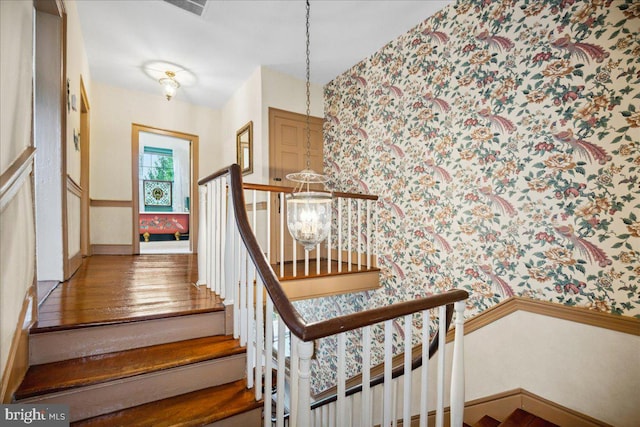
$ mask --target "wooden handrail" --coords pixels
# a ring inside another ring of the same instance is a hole
[[[295,187],[279,186],[269,185],[249,183],[243,183],[243,188],[246,190],[258,190],[260,191],[292,193],[295,191]],[[332,192],[321,190],[313,190],[313,191],[332,194],[335,197],[369,200],[379,200],[377,195],[364,194],[356,193],[336,192]]]
[[[449,304],[466,299],[469,294],[463,290],[450,290],[444,293],[351,314],[313,323],[307,323],[293,305],[286,295],[276,275],[261,248],[252,229],[246,212],[241,170],[238,164],[232,164],[207,177],[200,180],[198,185],[202,185],[212,180],[228,174],[231,198],[237,226],[243,241],[261,279],[278,313],[290,331],[300,339],[306,342],[389,320],[417,312]]]

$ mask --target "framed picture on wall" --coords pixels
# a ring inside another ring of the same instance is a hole
[[[144,202],[145,206],[172,206],[172,181],[144,180],[143,182]]]

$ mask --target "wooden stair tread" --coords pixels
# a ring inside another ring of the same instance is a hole
[[[522,409],[518,408],[512,412],[506,420],[499,424],[502,427],[558,427],[556,424],[549,422],[526,411]]]
[[[28,370],[23,381],[15,395],[17,400],[48,393],[110,381],[187,365],[244,353],[245,349],[231,336],[212,336],[181,341],[91,356],[32,366]]]
[[[166,318],[192,315],[205,313],[220,312],[225,310],[224,305],[220,303],[213,306],[208,303],[200,303],[195,302],[179,306],[174,304],[170,307],[166,303],[163,308],[167,308],[174,311],[158,312],[158,307],[149,307],[146,311],[138,306],[133,316],[128,310],[115,308],[110,312],[96,313],[91,310],[73,310],[68,313],[62,312],[50,313],[44,312],[29,333],[34,334],[88,327],[118,324]]]
[[[176,426],[185,427],[206,425],[261,407],[263,403],[255,400],[254,391],[246,389],[246,380],[242,379],[234,382],[189,393],[157,401],[73,423],[73,426],[111,427],[118,426],[136,427],[151,426],[155,427],[168,426]]]
[[[485,415],[472,426],[475,427],[496,427],[500,425],[500,421],[488,415]]]

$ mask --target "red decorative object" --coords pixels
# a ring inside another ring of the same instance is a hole
[[[175,213],[170,212],[166,213],[139,213],[139,233],[144,236],[146,233],[145,240],[148,240],[148,236],[152,234],[173,234],[178,241],[180,235],[189,233],[189,213]]]

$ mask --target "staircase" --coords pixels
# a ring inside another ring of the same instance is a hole
[[[464,424],[465,427],[557,427],[557,425],[532,414],[522,409],[519,408],[515,410],[502,422],[488,415],[483,416],[482,418],[472,425]]]
[[[41,321],[30,332],[30,367],[14,398],[16,403],[70,405],[70,423],[79,426],[228,426],[233,425],[256,426],[261,424],[263,402],[255,400],[255,393],[247,388],[246,373],[246,348],[227,334],[229,318],[221,301],[208,289],[197,289],[190,284],[180,285],[181,292],[192,294],[194,309],[167,310],[162,314],[131,317],[121,316],[114,320],[82,320],[87,314],[76,314],[77,318],[68,324],[52,325],[51,306],[63,307],[69,303],[71,292],[98,294],[97,285],[83,290],[79,283],[64,283],[40,309]],[[137,295],[142,310],[148,310],[155,304],[176,305],[176,298],[166,298],[161,302],[142,297],[139,290],[130,292]],[[109,309],[113,312],[120,312],[123,308],[112,303]],[[92,257],[93,266],[101,261],[96,257]],[[97,279],[95,270],[86,276]],[[151,287],[143,282],[138,288]],[[84,295],[84,303],[92,299]],[[59,308],[58,313],[64,313],[64,308]],[[111,283],[114,290],[119,284]]]

